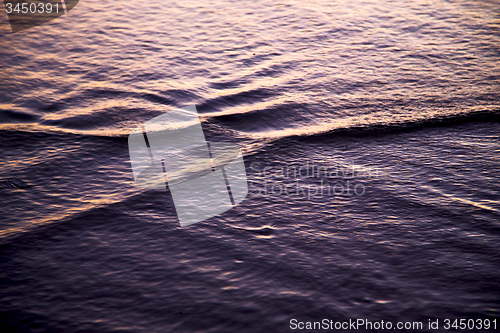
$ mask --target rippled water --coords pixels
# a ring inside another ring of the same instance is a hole
[[[44,25],[11,35],[7,24],[0,25],[1,84],[0,89],[0,195],[2,202],[0,230],[0,325],[13,332],[289,332],[289,320],[356,319],[401,321],[455,318],[491,318],[499,316],[500,126],[500,5],[495,1],[269,1],[152,1],[146,2],[111,2],[81,1],[70,13]],[[181,229],[168,191],[142,190],[134,185],[128,154],[127,135],[140,124],[171,109],[196,103],[207,139],[229,138],[238,143],[244,154],[250,193],[239,206],[207,221]]]

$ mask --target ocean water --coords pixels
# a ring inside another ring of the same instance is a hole
[[[292,332],[290,321],[357,320],[425,323],[422,329],[403,330],[410,332],[443,332],[445,319],[496,319],[500,330],[500,4],[496,1],[435,0],[353,1],[316,0],[192,1],[125,1],[103,2],[82,0],[65,16],[38,27],[11,35],[6,16],[0,14],[0,329],[7,332]],[[181,229],[169,191],[140,189],[134,185],[127,145],[127,135],[140,124],[171,109],[196,104],[207,140],[229,139],[242,147],[250,193],[239,206],[208,220]],[[428,329],[428,320],[439,320],[439,330]]]

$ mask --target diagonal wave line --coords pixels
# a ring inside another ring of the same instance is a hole
[[[62,6],[64,10],[64,13],[67,14],[66,3],[65,5],[65,0],[61,0]]]

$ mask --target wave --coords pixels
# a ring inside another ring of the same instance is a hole
[[[320,124],[303,125],[313,119],[306,114],[307,105],[291,104],[275,106],[270,109],[252,111],[244,114],[224,115],[211,117],[210,122],[216,125],[229,128],[238,131],[240,136],[261,139],[278,140],[282,138],[298,137],[303,138],[315,138],[333,135],[358,136],[377,135],[387,133],[394,133],[414,129],[449,126],[472,122],[500,122],[500,108],[465,112],[442,115],[437,114],[429,117],[413,118],[405,120],[394,117],[388,121],[387,113],[380,113],[381,117],[386,116],[382,121],[364,122],[364,115],[333,119],[326,123]],[[286,124],[282,121],[286,114],[294,120],[295,126]],[[371,118],[376,120],[378,114],[371,114]]]
[[[30,123],[38,121],[40,118],[39,116],[24,112],[11,110],[2,110],[0,113],[0,123]]]
[[[298,137],[305,138],[313,138],[336,135],[343,136],[369,136],[385,134],[394,134],[400,132],[406,132],[410,130],[417,130],[426,128],[447,127],[468,123],[479,122],[500,122],[500,107],[499,109],[489,110],[484,110],[467,113],[439,116],[432,118],[420,119],[412,121],[383,124],[368,124],[364,126],[354,126],[343,128],[337,128],[331,131],[306,135],[298,135]]]
[[[444,97],[439,99],[416,100],[367,100],[363,103],[346,104],[335,107],[318,103],[286,101],[279,89],[262,88],[246,89],[240,87],[237,91],[228,90],[216,97],[201,99],[200,95],[192,90],[174,89],[152,92],[140,92],[109,88],[89,88],[55,102],[47,104],[33,99],[26,99],[23,106],[28,112],[21,110],[0,110],[0,130],[34,132],[56,132],[99,137],[127,137],[131,130],[139,124],[171,109],[195,103],[209,135],[222,131],[245,141],[273,141],[288,137],[315,138],[319,136],[340,135],[372,135],[426,127],[445,126],[474,121],[499,121],[499,108],[495,105],[474,106],[459,98],[448,100]],[[485,102],[495,102],[496,94],[484,94],[475,97]],[[230,89],[235,87],[230,81],[223,84],[224,88]],[[89,106],[87,101],[92,101],[93,105]],[[465,106],[458,111],[460,104]],[[126,98],[127,102],[121,105]]]

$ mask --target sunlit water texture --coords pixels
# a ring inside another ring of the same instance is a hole
[[[0,24],[1,83],[0,88],[0,194],[2,203],[0,229],[0,326],[11,332],[289,332],[289,319],[308,320],[363,318],[375,321],[423,321],[450,318],[493,318],[499,316],[500,153],[499,136],[500,85],[500,6],[497,1],[236,1],[81,1],[71,12],[44,25],[11,35],[6,16]],[[243,151],[249,183],[249,196],[237,207],[207,221],[181,229],[169,191],[140,189],[133,182],[126,137],[135,127],[174,108],[197,104],[207,141],[228,140],[236,141]],[[313,165],[329,172],[313,175],[282,172]],[[350,186],[359,192],[341,192]]]

